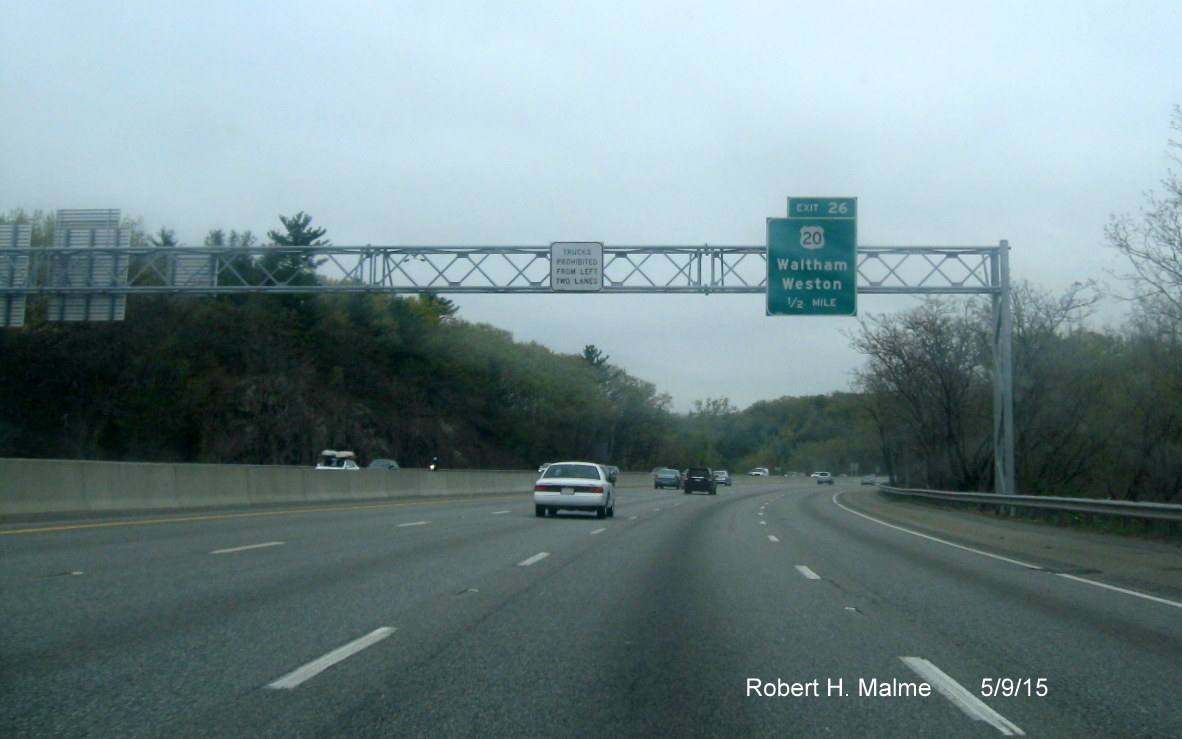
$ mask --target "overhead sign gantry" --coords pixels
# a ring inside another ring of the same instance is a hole
[[[988,295],[993,303],[996,492],[1013,493],[1013,420],[1008,243],[971,247],[898,247],[857,245],[857,198],[790,198],[787,219],[768,219],[768,242],[762,246],[611,246],[596,242],[556,242],[548,246],[383,246],[131,247],[114,211],[59,211],[62,235],[52,247],[31,248],[28,224],[0,226],[0,327],[24,325],[28,296],[48,296],[48,320],[122,320],[125,296],[154,294],[199,296],[251,293],[370,293],[415,294],[599,292],[621,294],[764,294],[769,315],[857,315],[857,295]],[[293,262],[319,265],[315,281],[282,266]]]

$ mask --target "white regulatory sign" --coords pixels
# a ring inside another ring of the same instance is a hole
[[[550,282],[552,291],[592,292],[603,290],[603,242],[552,242],[551,246],[550,263]]]

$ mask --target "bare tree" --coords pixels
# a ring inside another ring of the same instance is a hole
[[[911,482],[927,486],[976,489],[985,485],[990,460],[987,358],[981,355],[987,325],[976,319],[968,305],[930,299],[916,310],[902,314],[870,318],[853,338],[853,347],[870,357],[869,366],[858,375],[861,386],[873,398],[874,416],[880,425],[887,465]]]
[[[1126,474],[1112,492],[1115,497],[1146,500],[1173,500],[1182,495],[1182,465],[1177,461],[1182,450],[1182,418],[1174,411],[1182,394],[1182,353],[1179,333],[1182,329],[1182,177],[1172,168],[1161,182],[1162,194],[1146,193],[1146,205],[1137,221],[1128,216],[1114,216],[1105,230],[1108,243],[1127,258],[1132,271],[1124,276],[1138,310],[1133,321],[1133,333],[1126,345],[1126,378],[1117,386],[1124,404],[1126,426],[1118,460]],[[1168,144],[1172,161],[1182,166],[1182,141],[1171,139]],[[1182,107],[1175,106],[1171,129],[1182,134]]]
[[[1133,295],[1144,311],[1166,315],[1174,322],[1182,320],[1182,181],[1177,172],[1170,170],[1161,184],[1164,190],[1164,195],[1146,194],[1147,204],[1138,222],[1127,216],[1113,216],[1105,231],[1109,244],[1126,256],[1133,271],[1124,277],[1132,287]],[[1182,107],[1175,107],[1172,128],[1182,134]],[[1170,139],[1169,148],[1175,152],[1182,152],[1182,141]],[[1182,155],[1173,152],[1170,159],[1182,166]]]
[[[1112,433],[1113,425],[1097,420],[1108,413],[1109,394],[1103,391],[1112,382],[1111,363],[1104,360],[1104,351],[1096,352],[1098,336],[1081,328],[1099,297],[1091,283],[1076,283],[1057,296],[1021,281],[1012,290],[1014,385],[1017,474],[1017,488],[1024,494],[1074,494],[1070,486],[1093,470]],[[988,306],[981,307],[981,321],[989,321]]]

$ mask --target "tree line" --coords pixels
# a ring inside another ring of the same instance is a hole
[[[669,395],[611,363],[609,354],[589,344],[580,355],[561,355],[535,343],[516,342],[506,330],[460,320],[454,302],[428,292],[411,298],[386,295],[240,295],[211,298],[131,296],[121,324],[45,322],[43,301],[31,300],[27,327],[0,332],[0,456],[269,464],[309,464],[323,448],[349,448],[366,459],[393,458],[405,466],[425,466],[432,458],[453,467],[526,468],[560,458],[589,458],[633,470],[706,464],[718,467],[876,468],[877,447],[863,443],[856,450],[840,440],[868,427],[857,415],[852,395],[767,401],[740,412],[725,399],[698,401],[690,414],[674,413]],[[278,279],[306,285],[321,280],[308,257],[277,252],[236,259],[231,268],[249,284]],[[267,232],[268,246],[326,245],[326,231],[303,212],[279,219],[283,227]],[[30,223],[34,247],[53,244],[53,218],[50,212],[14,210],[0,220]],[[178,246],[174,233],[166,228],[147,235],[140,220],[124,219],[134,245]],[[204,237],[206,246],[260,246],[252,231],[213,229]]]
[[[1016,490],[1021,493],[1156,502],[1182,502],[1182,180],[1171,171],[1162,182],[1163,195],[1150,195],[1140,217],[1113,216],[1105,234],[1108,245],[1124,256],[1129,267],[1118,289],[1105,291],[1131,305],[1130,318],[1118,329],[1089,329],[1087,319],[1104,293],[1095,283],[1077,284],[1057,294],[1021,282],[1012,289],[1015,453]],[[851,341],[869,359],[858,376],[857,387],[877,430],[883,461],[891,478],[904,485],[955,490],[993,490],[992,405],[993,366],[990,307],[979,301],[930,300],[914,311],[864,320]],[[1176,108],[1172,127],[1182,132],[1182,112]],[[1170,143],[1177,164],[1182,143]]]

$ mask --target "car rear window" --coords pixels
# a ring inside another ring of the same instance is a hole
[[[551,465],[542,476],[545,478],[567,478],[596,480],[600,479],[599,471],[595,466],[582,464],[568,464],[564,465]]]
[[[698,476],[707,475],[711,474],[709,470],[705,468],[692,468],[688,470],[688,475],[696,475]]]

